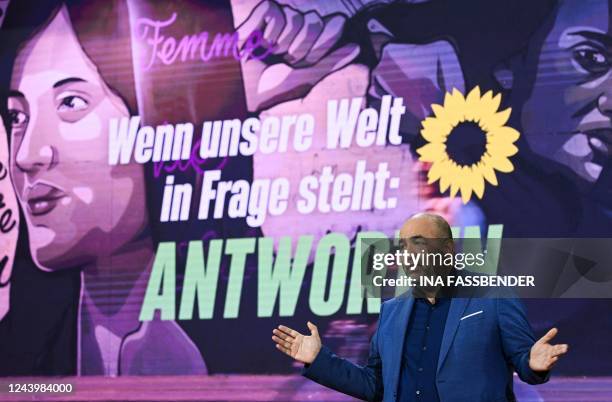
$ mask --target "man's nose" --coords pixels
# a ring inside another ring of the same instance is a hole
[[[34,175],[45,169],[49,169],[53,166],[56,159],[56,153],[55,149],[44,136],[44,130],[39,129],[35,126],[25,132],[24,137],[19,146],[15,159],[15,163],[20,170],[29,174]]]

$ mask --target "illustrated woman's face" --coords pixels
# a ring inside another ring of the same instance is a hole
[[[560,5],[554,24],[544,42],[540,55],[532,94],[522,111],[522,124],[525,137],[534,151],[540,155],[569,167],[575,176],[588,188],[598,180],[612,153],[612,38],[608,0],[595,0],[586,2],[566,1]]]
[[[11,126],[11,172],[19,201],[26,218],[32,254],[40,268],[55,270],[93,262],[99,257],[110,255],[141,232],[146,223],[144,183],[142,165],[108,166],[108,133],[109,119],[129,116],[124,102],[108,88],[94,65],[81,48],[70,22],[67,10],[63,7],[47,26],[34,37],[20,50],[13,71],[8,109]]]

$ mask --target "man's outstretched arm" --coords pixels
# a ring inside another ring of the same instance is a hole
[[[382,363],[378,349],[378,327],[371,341],[368,361],[365,366],[360,366],[353,363],[332,353],[329,349],[322,345],[317,327],[308,321],[308,326],[311,336],[304,335],[290,328],[281,325],[273,331],[273,339],[278,350],[305,364],[302,374],[306,377],[322,385],[363,400],[374,401],[382,400],[383,394]]]
[[[568,352],[568,344],[551,344],[550,342],[558,332],[556,328],[551,329],[540,339],[536,340],[527,319],[523,305],[519,300],[510,298],[506,299],[498,299],[498,311],[502,342],[506,357],[513,365],[521,380],[530,384],[539,384],[548,381],[551,369],[561,356]]]

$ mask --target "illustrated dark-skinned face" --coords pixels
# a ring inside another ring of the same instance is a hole
[[[570,174],[588,190],[602,175],[602,170],[609,166],[612,153],[612,42],[610,6],[608,0],[595,0],[586,2],[566,1],[560,3],[552,28],[545,38],[538,55],[537,68],[531,94],[521,111],[521,121],[524,135],[531,149],[538,155],[567,167]],[[522,79],[518,75],[515,80]]]

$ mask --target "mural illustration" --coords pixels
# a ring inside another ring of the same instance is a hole
[[[361,237],[374,234],[393,238],[406,218],[419,211],[434,211],[449,220],[457,237],[502,238],[607,238],[612,232],[612,4],[607,0],[466,0],[336,0],[332,1],[272,0],[104,0],[11,0],[0,16],[0,110],[4,124],[0,126],[0,375],[137,375],[141,374],[294,373],[299,371],[270,345],[269,332],[279,321],[296,328],[313,319],[334,348],[357,361],[365,357],[381,301],[362,297],[355,251]],[[579,351],[558,365],[564,375],[604,375],[607,370],[584,357],[612,352],[604,340],[612,327],[610,317],[611,295],[568,297],[578,279],[568,280],[559,272],[555,298],[525,300],[535,332],[555,325]],[[612,281],[612,270],[587,277],[594,284]],[[590,331],[595,342],[582,342],[585,323],[598,322]]]

